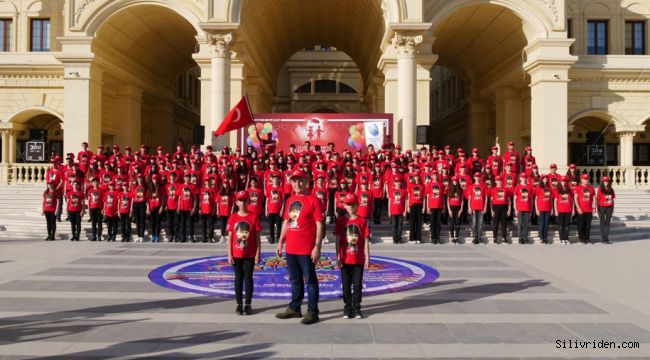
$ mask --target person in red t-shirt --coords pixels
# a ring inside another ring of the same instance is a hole
[[[472,223],[471,223],[473,235],[473,244],[479,244],[481,241],[483,225],[483,216],[487,208],[487,188],[482,182],[480,171],[479,172],[474,173],[474,183],[467,186],[466,195],[469,209],[469,213],[472,217]]]
[[[45,241],[51,241],[55,240],[56,226],[56,213],[60,199],[59,194],[56,189],[56,182],[48,180],[47,184],[47,188],[43,194],[43,199],[42,212],[46,219],[47,229],[48,235],[45,239]]]
[[[357,192],[358,196],[358,201],[357,216],[366,219],[368,222],[373,212],[374,199],[372,190],[369,189],[369,179],[364,178],[362,177],[359,184],[360,188]]]
[[[92,182],[92,186],[87,191],[88,207],[91,220],[92,224],[92,236],[91,241],[102,241],[103,223],[102,213],[103,203],[103,191],[99,185],[99,178],[93,178]]]
[[[302,316],[300,308],[304,295],[304,281],[307,280],[308,305],[307,313],[300,322],[304,324],[312,324],[319,321],[318,308],[319,288],[315,265],[318,263],[324,234],[323,227],[323,215],[320,202],[316,196],[307,193],[306,189],[308,180],[306,174],[300,170],[291,171],[290,180],[294,194],[288,198],[284,214],[284,220],[278,246],[276,252],[277,256],[281,256],[286,241],[286,253],[287,268],[292,288],[292,299],[287,309],[283,312],[276,314],[277,318],[285,319],[298,317]]]
[[[538,217],[538,230],[541,241],[545,244],[550,244],[548,237],[548,228],[550,220],[550,216],[553,211],[553,201],[554,197],[553,190],[550,186],[547,176],[544,176],[541,182],[535,189],[535,211]]]
[[[493,219],[493,235],[495,243],[499,244],[503,241],[508,242],[507,233],[507,219],[510,215],[511,203],[511,194],[509,189],[503,185],[503,175],[499,175],[495,177],[495,185],[491,190],[491,210]],[[502,231],[502,238],[498,237],[500,227]]]
[[[608,238],[609,234],[610,224],[614,208],[614,200],[616,196],[611,184],[609,176],[603,176],[601,179],[600,185],[597,192],[598,216],[600,221],[600,228],[601,240],[605,243],[609,244],[610,242]]]
[[[358,319],[363,317],[361,310],[363,270],[369,268],[370,259],[369,244],[369,238],[370,234],[367,220],[357,215],[358,202],[356,194],[347,194],[344,199],[347,215],[337,219],[335,234],[336,234],[336,243],[337,265],[341,270],[341,277],[344,305],[343,317],[347,319],[354,317]]]
[[[213,177],[209,179],[199,193],[199,205],[198,207],[202,222],[203,243],[215,241],[214,236],[214,220],[216,212],[215,209],[216,205],[214,183]]]
[[[264,204],[265,200],[264,196],[264,192],[260,185],[259,178],[255,176],[251,176],[249,182],[249,186],[246,190],[248,193],[250,198],[248,207],[248,211],[259,216],[262,216],[264,212]]]
[[[381,224],[381,214],[384,203],[385,198],[384,187],[384,179],[382,175],[381,166],[379,163],[376,163],[373,170],[371,172],[371,184],[370,188],[372,192],[373,196],[373,220],[374,224]]]
[[[120,217],[122,238],[121,242],[129,242],[131,239],[131,230],[132,232],[131,224],[132,202],[132,193],[125,187],[120,190],[118,194],[119,198],[118,205],[118,210]]]
[[[115,189],[115,181],[108,182],[108,189],[104,193],[102,215],[106,218],[108,230],[108,237],[107,241],[115,241],[118,229],[118,221],[119,217],[118,208],[118,200],[119,198],[118,193]]]
[[[349,191],[349,187],[347,181],[339,181],[339,189],[335,193],[334,200],[335,212],[336,218],[340,217],[345,216],[345,208],[343,202],[344,197]]]
[[[167,213],[167,226],[168,242],[179,242],[178,231],[177,217],[178,211],[178,201],[180,185],[177,182],[177,173],[172,170],[169,174],[169,182],[165,187],[164,208]]]
[[[217,213],[218,220],[220,221],[221,237],[219,243],[226,243],[227,241],[226,234],[228,220],[230,216],[234,210],[234,194],[229,181],[227,178],[224,178],[222,183],[216,196],[215,196],[217,203],[216,209]]]
[[[402,182],[400,178],[396,177],[393,180],[393,186],[388,189],[388,214],[392,226],[393,238],[393,244],[400,244],[402,236],[402,225],[406,210],[406,200],[408,193],[402,186]]]
[[[136,225],[136,233],[137,237],[136,242],[143,242],[146,222],[147,196],[147,189],[143,174],[137,174],[135,178],[136,182],[131,188],[132,210],[132,216],[134,217]]]
[[[589,183],[589,175],[585,173],[580,176],[580,185],[576,186],[574,190],[574,198],[576,209],[578,213],[577,219],[578,235],[579,241],[585,244],[590,243],[590,236],[591,224],[593,217],[593,213],[595,213],[597,208],[596,205],[596,200],[594,188]]]
[[[275,174],[271,174],[270,183],[265,186],[267,200],[265,206],[265,215],[267,216],[269,224],[269,243],[274,244],[279,237],[282,225],[282,217],[284,201],[284,195],[280,175]],[[326,190],[325,196],[327,196],[327,188]]]
[[[571,219],[574,213],[573,196],[573,192],[568,183],[569,179],[568,176],[561,176],[558,187],[555,192],[554,211],[560,226],[560,241],[564,244],[569,244],[569,228]]]
[[[151,242],[160,242],[161,219],[160,218],[163,213],[164,209],[163,205],[164,201],[163,197],[165,192],[163,187],[160,182],[159,175],[155,173],[151,178],[151,185],[147,195],[147,213],[150,217],[150,224]]]
[[[70,220],[72,233],[71,241],[80,241],[81,225],[81,221],[85,211],[85,206],[84,202],[85,196],[81,189],[81,185],[80,181],[75,179],[72,184],[72,190],[67,192],[66,196],[66,200],[69,222]]]
[[[409,243],[421,244],[421,231],[423,224],[423,220],[422,216],[423,212],[423,205],[425,192],[425,188],[421,181],[421,177],[419,171],[413,172],[413,183],[409,183],[408,187],[409,187],[407,198],[406,210],[409,215],[410,232],[409,233]]]
[[[254,285],[253,280],[253,273],[255,265],[260,262],[261,248],[261,243],[260,238],[261,228],[260,217],[256,214],[248,212],[248,205],[250,200],[249,193],[245,191],[239,191],[235,196],[238,211],[230,216],[228,221],[227,228],[228,238],[227,242],[228,254],[228,261],[233,267],[235,275],[234,282],[235,293],[237,306],[236,311],[237,315],[252,315],[252,310],[251,305],[253,294]],[[244,283],[245,285],[245,304],[243,300]]]
[[[447,192],[447,205],[449,217],[449,224],[450,236],[452,243],[456,244],[459,243],[459,238],[461,215],[463,213],[464,201],[464,191],[460,184],[458,176],[451,176],[451,183]]]
[[[444,209],[444,205],[445,189],[443,184],[437,180],[437,176],[434,172],[433,179],[427,184],[425,192],[426,211],[429,216],[431,239],[431,244],[439,244],[440,243],[441,220]]]
[[[519,183],[515,188],[514,193],[515,215],[518,219],[517,223],[519,240],[520,245],[529,243],[529,225],[530,225],[533,197],[533,187],[528,184],[528,178],[524,173],[520,173]]]

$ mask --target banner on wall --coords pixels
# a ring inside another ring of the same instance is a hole
[[[240,130],[238,141],[240,147],[253,146],[258,150],[266,146],[286,152],[291,144],[295,144],[298,151],[303,150],[305,141],[311,141],[312,147],[319,145],[324,149],[330,141],[335,144],[335,148],[339,151],[345,148],[365,151],[368,145],[372,144],[378,150],[383,144],[391,142],[393,119],[393,114],[365,113],[256,113],[254,117],[254,123]]]

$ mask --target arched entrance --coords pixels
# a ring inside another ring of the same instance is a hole
[[[42,162],[48,163],[53,155],[63,155],[63,139],[62,116],[53,110],[43,107],[34,107],[20,112],[11,117],[9,121],[11,125],[10,135],[3,139],[2,153],[3,163],[5,159],[9,163],[28,163],[26,153],[26,143],[30,141],[41,141],[45,143],[45,156]]]

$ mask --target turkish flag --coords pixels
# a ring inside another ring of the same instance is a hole
[[[253,123],[253,116],[248,100],[245,95],[231,110],[228,114],[223,120],[220,126],[213,133],[215,137],[225,134],[227,132],[241,128]]]

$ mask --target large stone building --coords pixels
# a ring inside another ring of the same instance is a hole
[[[81,142],[87,140],[93,150],[98,144],[138,146],[142,143],[170,146],[179,141],[189,143],[194,125],[203,124],[206,129],[205,143],[237,145],[235,135],[214,140],[210,135],[233,104],[247,93],[255,112],[393,112],[395,120],[394,142],[413,149],[417,125],[431,125],[430,143],[480,147],[483,152],[497,140],[502,146],[512,138],[520,150],[530,143],[542,168],[554,162],[563,167],[572,161],[584,164],[586,139],[598,133],[605,135],[607,162],[621,184],[647,183],[647,171],[639,166],[650,165],[648,138],[645,123],[649,116],[650,82],[647,27],[650,10],[649,0],[151,0],[0,0],[0,126],[2,133],[2,161],[0,168],[3,182],[39,179],[38,165],[23,165],[24,143],[36,134],[29,129],[46,129],[49,148],[60,153],[77,151]]]

